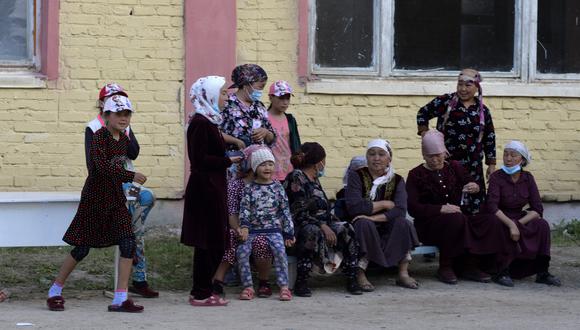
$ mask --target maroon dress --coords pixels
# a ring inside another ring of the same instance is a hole
[[[183,244],[209,250],[219,250],[224,251],[228,235],[227,226],[228,215],[227,208],[227,189],[226,170],[231,164],[230,159],[225,156],[225,143],[217,126],[200,114],[195,114],[187,130],[188,154],[191,172],[186,189],[181,240]]]
[[[435,245],[439,248],[442,258],[454,258],[469,253],[477,255],[484,255],[495,254],[498,268],[504,269],[511,261],[516,252],[517,247],[509,238],[509,232],[504,227],[503,223],[493,215],[486,214],[466,215],[462,213],[444,214],[440,212],[441,206],[445,204],[460,205],[463,185],[474,181],[461,165],[455,160],[445,164],[441,170],[431,171],[421,164],[410,171],[407,179],[408,209],[409,213],[414,219],[414,224],[421,242],[427,245]]]
[[[521,252],[517,254],[517,258],[510,267],[510,275],[515,278],[519,278],[532,275],[542,270],[536,268],[538,257],[549,260],[550,252],[550,227],[547,221],[542,218],[543,210],[539,192],[534,178],[532,174],[523,170],[517,182],[513,182],[512,177],[499,169],[490,176],[488,195],[486,206],[487,212],[495,214],[499,209],[516,224],[520,232],[520,239],[518,242]],[[529,221],[527,224],[523,225],[517,220],[526,215],[525,205],[529,205],[528,210],[537,212],[541,218]]]
[[[94,134],[89,151],[88,177],[82,190],[80,203],[76,214],[62,240],[73,246],[106,247],[118,244],[121,239],[134,237],[131,218],[126,205],[126,198],[122,188],[122,183],[132,181],[135,173],[124,169],[129,140],[125,134],[121,134],[118,141],[114,139],[105,126]]]

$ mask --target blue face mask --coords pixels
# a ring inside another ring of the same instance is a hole
[[[318,178],[323,177],[325,174],[325,168],[321,168],[323,169],[317,170],[316,176],[317,175]]]
[[[249,95],[250,99],[254,102],[260,101],[263,94],[263,91],[259,90],[255,90],[250,84],[250,87],[252,90],[251,94],[250,92]]]
[[[507,174],[510,175],[512,175],[520,171],[521,171],[521,165],[519,164],[511,167],[508,167],[504,165],[500,168]]]

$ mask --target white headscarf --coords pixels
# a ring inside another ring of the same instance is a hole
[[[513,140],[509,142],[504,146],[504,150],[509,149],[517,151],[526,161],[526,165],[528,165],[531,163],[532,159],[531,155],[529,151],[525,145],[521,142],[517,140]]]
[[[216,110],[215,107],[219,107],[218,103],[221,89],[225,84],[225,78],[218,76],[206,76],[198,79],[191,87],[189,96],[194,108],[195,112],[204,116],[215,125],[220,125],[223,120],[220,110]]]
[[[376,196],[376,192],[379,186],[390,182],[394,178],[395,174],[395,170],[392,164],[385,169],[385,174],[377,178],[373,181],[373,185],[370,192],[369,196],[371,200],[374,200]],[[379,148],[387,152],[392,161],[392,150],[390,144],[387,140],[379,139],[374,139],[369,142],[367,146],[367,151],[374,147]]]

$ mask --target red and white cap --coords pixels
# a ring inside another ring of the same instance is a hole
[[[130,101],[126,96],[120,95],[114,95],[108,98],[107,98],[104,104],[103,108],[103,112],[118,112],[122,111],[127,110],[134,112],[134,110]]]
[[[128,95],[124,89],[123,87],[116,83],[109,83],[104,86],[100,91],[99,96],[99,100],[104,102],[105,98],[106,98],[116,94],[128,97]]]
[[[288,94],[292,94],[292,89],[290,85],[287,81],[281,80],[275,82],[270,86],[268,95],[275,96],[279,97],[280,96]]]

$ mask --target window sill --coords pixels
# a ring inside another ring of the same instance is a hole
[[[383,80],[373,79],[349,79],[323,78],[319,80],[306,82],[306,92],[310,94],[340,94],[363,95],[395,95],[434,96],[455,91],[456,83],[450,80],[400,79]],[[539,81],[532,83],[524,83],[519,81],[491,79],[482,83],[484,96],[507,96],[538,97],[580,97],[580,82],[565,82]]]
[[[46,88],[47,86],[45,77],[41,75],[35,73],[27,72],[4,72],[0,74],[0,88]]]

